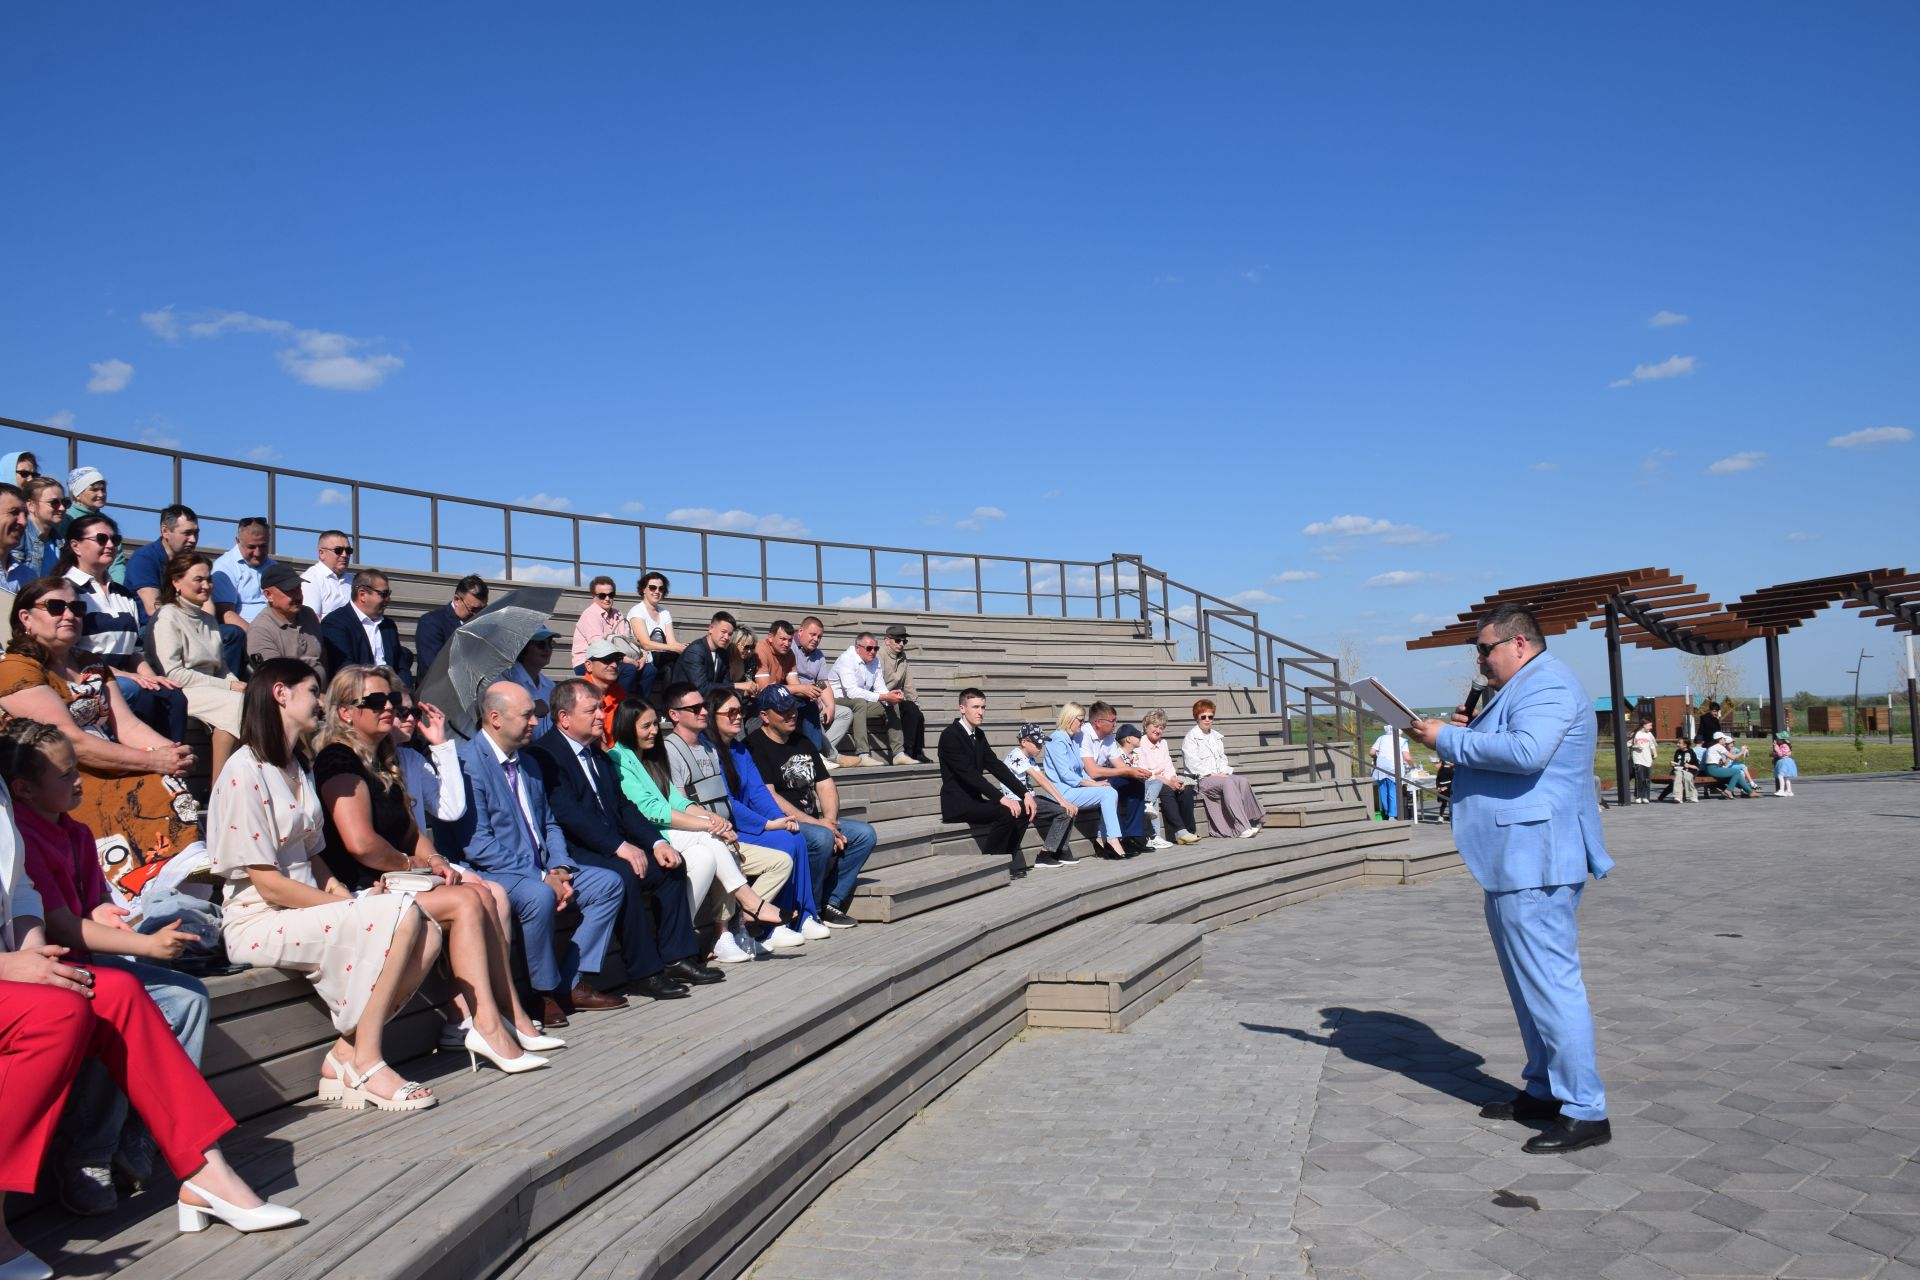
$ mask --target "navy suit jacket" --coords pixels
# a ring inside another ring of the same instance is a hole
[[[329,681],[343,667],[349,665],[373,665],[374,659],[371,646],[353,606],[350,602],[333,610],[321,621],[320,630],[324,663]],[[390,618],[382,617],[379,626],[385,649],[392,657],[391,665],[409,689],[414,685],[412,654],[400,644],[397,625]]]
[[[417,665],[422,676],[429,670],[435,658],[455,631],[464,625],[449,604],[427,612],[421,616],[415,627],[415,648]]]
[[[665,839],[659,829],[644,817],[622,789],[617,770],[596,743],[590,748],[598,782],[598,798],[588,783],[575,754],[574,744],[556,727],[535,741],[526,754],[537,758],[543,773],[542,781],[551,809],[571,846],[610,859],[622,843],[630,843],[651,856],[654,846]]]
[[[715,653],[703,633],[699,638],[688,644],[679,657],[674,670],[674,678],[695,685],[703,695],[715,687],[732,688],[728,677],[730,666],[726,653]]]
[[[483,874],[541,877],[550,868],[578,869],[569,852],[566,836],[549,803],[541,764],[530,750],[520,752],[520,778],[526,790],[534,829],[541,831],[541,844],[536,846],[501,764],[484,732],[477,732],[473,738],[458,743],[457,752],[468,799],[466,814],[450,823],[436,823],[436,844],[441,832],[450,841],[447,847]]]
[[[1455,765],[1452,794],[1453,836],[1470,871],[1486,891],[1501,891],[1583,883],[1589,875],[1604,877],[1614,864],[1605,850],[1593,782],[1596,724],[1587,693],[1569,667],[1545,651],[1524,665],[1465,727],[1443,726],[1435,747],[1441,758]]]

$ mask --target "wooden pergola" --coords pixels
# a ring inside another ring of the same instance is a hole
[[[1584,624],[1606,633],[1610,692],[1614,708],[1625,706],[1620,654],[1623,642],[1650,649],[1669,648],[1700,655],[1725,653],[1758,638],[1765,645],[1769,699],[1769,732],[1777,731],[1783,699],[1778,639],[1833,603],[1859,610],[1901,633],[1920,634],[1920,575],[1903,569],[1878,568],[1765,587],[1723,606],[1668,569],[1648,567],[1512,587],[1486,597],[1447,626],[1406,643],[1410,650],[1474,643],[1482,617],[1503,604],[1519,604],[1533,612],[1546,636],[1564,634]],[[1619,802],[1629,799],[1625,716],[1613,717]],[[1920,769],[1920,727],[1915,726],[1915,767]],[[1909,681],[1910,714],[1916,698]]]

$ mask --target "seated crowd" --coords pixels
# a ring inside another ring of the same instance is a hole
[[[207,987],[168,964],[218,941],[232,963],[284,969],[308,980],[338,1036],[319,1061],[317,1096],[351,1110],[416,1111],[437,1105],[433,1090],[387,1065],[382,1030],[444,958],[453,1010],[441,1044],[512,1075],[547,1067],[572,1016],[627,1007],[631,995],[674,1001],[724,979],[720,967],[826,939],[853,926],[852,894],[877,838],[873,826],[843,815],[833,771],[857,764],[928,764],[906,628],[860,634],[829,663],[820,618],[775,622],[751,645],[725,611],[689,642],[676,637],[661,573],[640,580],[641,603],[622,615],[611,579],[598,578],[572,636],[573,678],[546,676],[556,635],[542,627],[479,697],[465,741],[413,690],[489,600],[487,583],[471,576],[419,624],[410,653],[389,616],[390,580],[376,568],[348,574],[351,539],[327,530],[306,573],[271,560],[265,520],[241,521],[234,546],[216,560],[198,551],[199,519],[183,505],[162,511],[158,538],[127,557],[100,478],[83,467],[70,478],[89,508],[59,521],[45,488],[0,483],[0,781],[0,1065],[10,1072],[0,1193],[32,1191],[49,1150],[60,1201],[77,1214],[101,1214],[153,1176],[157,1154],[180,1179],[180,1228],[198,1231],[216,1217],[245,1232],[297,1222],[295,1211],[264,1202],[221,1157],[215,1140],[234,1126],[196,1069],[210,1016]],[[984,738],[985,694],[968,688],[937,744],[943,820],[970,824],[1019,878],[1027,825],[1042,825],[1041,866],[1068,865],[1075,819],[1097,807],[1100,853],[1117,859],[1196,840],[1194,796],[1203,800],[1214,835],[1254,834],[1261,815],[1203,701],[1175,768],[1160,713],[1120,726],[1109,703],[1063,707],[1052,733],[1028,723],[1003,757]],[[188,719],[205,729],[211,757],[206,806],[189,794]],[[0,1216],[0,1270],[49,1275],[7,1234]],[[224,886],[217,908],[194,912],[188,876],[199,870]]]

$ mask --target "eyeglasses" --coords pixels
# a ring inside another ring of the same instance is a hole
[[[345,555],[350,556],[352,551],[351,545],[343,545],[345,546],[325,547],[318,548],[321,554],[336,555]]]
[[[1506,643],[1513,640],[1522,639],[1521,635],[1517,634],[1494,642],[1490,644],[1476,642],[1475,647],[1478,656],[1483,659],[1489,656],[1493,650]]]
[[[614,593],[610,591],[602,592],[597,591],[593,593],[593,598],[597,600],[610,600],[614,597]]]
[[[73,541],[95,543],[102,546],[118,546],[123,542],[123,538],[118,535],[102,533],[78,538]]]
[[[692,715],[699,715],[703,716],[707,714],[707,709],[704,703],[697,703],[668,708],[674,712],[682,712]]]
[[[385,600],[390,599],[392,593],[390,589],[375,589],[368,587],[358,588],[363,593]]]
[[[66,497],[55,497],[42,499],[42,500],[52,507],[64,509],[71,506],[72,500]]]
[[[658,584],[651,584],[642,589],[648,593],[658,593],[665,594],[666,588]]]
[[[44,610],[49,617],[57,618],[71,612],[78,616],[82,610],[77,603],[58,598],[51,598],[36,603],[35,607]]]
[[[734,708],[721,710],[716,713],[719,718],[734,720],[740,719],[742,714],[739,708]]]
[[[404,695],[385,693],[375,693],[366,695],[353,704],[357,708],[369,710],[377,713],[391,707],[396,715],[400,714],[398,709],[403,703]]]
[[[1196,720],[1201,721],[1211,721],[1215,719],[1214,713],[1202,713],[1196,717]]]
[[[874,644],[868,644],[864,645],[857,645],[856,649],[861,652],[872,652],[876,651],[878,646]]]

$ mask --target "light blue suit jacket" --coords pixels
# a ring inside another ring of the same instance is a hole
[[[483,874],[539,877],[549,868],[576,869],[562,831],[549,806],[534,756],[524,749],[519,755],[521,780],[526,790],[535,826],[541,831],[543,848],[535,846],[501,764],[483,732],[476,732],[473,738],[458,743],[457,752],[468,791],[468,808],[463,818],[435,827],[446,830],[458,855]]]
[[[1495,892],[1584,882],[1589,874],[1601,878],[1614,866],[1605,849],[1593,781],[1596,727],[1588,695],[1566,664],[1545,651],[1526,664],[1466,726],[1443,726],[1437,742],[1438,755],[1455,765],[1452,799],[1453,833],[1465,862],[1482,888]]]

